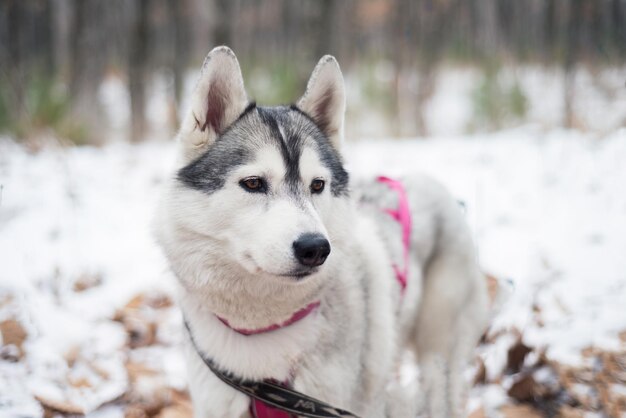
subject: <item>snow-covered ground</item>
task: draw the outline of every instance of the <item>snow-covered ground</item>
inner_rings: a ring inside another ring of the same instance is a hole
[[[159,203],[159,191],[170,171],[174,155],[173,143],[154,142],[136,146],[116,144],[100,148],[47,148],[34,154],[6,139],[0,141],[0,325],[14,319],[26,334],[22,353],[14,346],[3,346],[0,352],[0,416],[43,416],[42,404],[49,407],[56,402],[94,416],[122,417],[121,403],[130,402],[127,393],[137,371],[130,363],[149,363],[151,369],[159,369],[163,387],[184,389],[185,375],[176,344],[180,336],[178,311],[165,300],[161,309],[147,299],[170,296],[173,287],[164,261],[149,234],[153,211]],[[626,135],[625,129],[600,140],[579,133],[525,128],[490,135],[429,140],[348,142],[345,153],[349,168],[356,177],[377,174],[399,175],[422,170],[441,180],[467,206],[467,218],[474,231],[484,269],[499,278],[512,280],[514,291],[500,307],[480,356],[486,370],[485,384],[473,389],[471,406],[476,408],[482,405],[488,417],[503,403],[513,402],[506,394],[516,377],[512,374],[502,377],[518,331],[524,344],[547,361],[579,368],[588,363],[585,348],[611,352],[626,351]],[[140,340],[151,333],[143,329],[156,321],[160,325],[149,343]],[[611,382],[614,392],[624,394],[626,382]]]

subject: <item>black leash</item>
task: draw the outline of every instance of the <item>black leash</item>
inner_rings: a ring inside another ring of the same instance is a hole
[[[253,398],[261,401],[273,407],[289,413],[312,418],[359,418],[359,417],[347,411],[336,408],[326,403],[301,393],[267,381],[260,382],[243,379],[235,376],[231,373],[220,370],[212,359],[208,357],[199,349],[187,320],[185,318],[184,322],[194,348],[200,357],[210,370],[221,380],[228,385],[242,393]]]

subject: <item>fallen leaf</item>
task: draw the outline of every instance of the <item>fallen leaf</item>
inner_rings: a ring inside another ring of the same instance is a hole
[[[4,321],[0,323],[0,334],[2,334],[2,342],[3,346],[13,345],[17,348],[19,353],[18,356],[20,360],[22,358],[24,353],[23,348],[23,344],[26,339],[28,335],[22,326],[19,322],[13,319],[9,319]]]
[[[139,405],[128,405],[125,409],[125,413],[124,417],[127,418],[148,418],[149,416],[143,408]]]
[[[535,380],[531,374],[527,374],[514,383],[507,392],[509,396],[515,399],[520,402],[530,401],[543,396],[545,392],[541,386]]]
[[[502,413],[505,418],[542,418],[542,414],[538,411],[530,406],[526,405],[506,405],[500,408],[500,412]]]
[[[520,372],[523,365],[526,357],[532,350],[531,348],[525,345],[520,337],[516,343],[510,348],[507,354],[507,369],[510,373],[514,374]]]
[[[193,409],[190,403],[189,405],[175,405],[166,407],[162,409],[156,417],[159,418],[189,418],[193,417]]]
[[[574,408],[570,406],[566,405],[562,405],[559,409],[558,416],[560,418],[582,418],[584,417],[584,413],[582,410]]]
[[[46,397],[35,394],[34,396],[37,401],[45,408],[54,411],[70,415],[84,415],[85,412],[82,407],[76,405],[69,402],[50,399]]]
[[[102,276],[99,274],[83,274],[77,278],[74,284],[72,289],[76,292],[82,292],[89,289],[99,286],[102,282]]]

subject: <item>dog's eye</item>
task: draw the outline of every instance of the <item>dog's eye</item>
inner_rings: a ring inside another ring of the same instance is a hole
[[[267,190],[265,181],[259,177],[249,177],[240,181],[240,185],[245,190],[249,192],[264,192]]]
[[[314,193],[318,194],[320,193],[324,190],[325,184],[324,180],[318,179],[314,179],[316,180],[313,180],[310,187],[313,194]]]

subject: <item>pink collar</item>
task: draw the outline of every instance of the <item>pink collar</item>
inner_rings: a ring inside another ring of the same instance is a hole
[[[392,265],[401,288],[403,294],[407,286],[408,274],[410,242],[411,238],[412,220],[408,198],[403,184],[399,181],[381,175],[377,179],[378,182],[387,184],[393,190],[397,192],[398,196],[398,209],[384,209],[384,211],[394,218],[400,224],[402,228],[403,258],[403,269],[399,268],[396,264]]]
[[[318,301],[310,304],[294,313],[290,318],[282,323],[278,324],[274,324],[264,328],[251,330],[245,329],[234,328],[229,324],[227,320],[218,316],[217,317],[221,322],[230,328],[238,333],[246,336],[259,334],[268,332],[283,328],[293,324],[298,321],[302,320],[306,317],[318,307],[320,306],[320,302]]]

